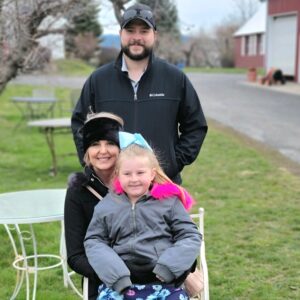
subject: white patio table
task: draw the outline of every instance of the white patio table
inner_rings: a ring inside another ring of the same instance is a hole
[[[47,144],[49,148],[51,156],[52,162],[52,166],[51,170],[54,176],[56,176],[57,172],[57,158],[55,149],[54,136],[54,131],[61,130],[66,130],[70,131],[71,125],[71,118],[55,118],[53,119],[44,119],[32,121],[29,121],[27,125],[30,127],[35,127],[41,129],[41,130],[44,134],[46,138]]]
[[[82,295],[74,285],[71,279],[67,268],[63,220],[64,218],[64,204],[66,189],[43,189],[41,190],[32,190],[13,192],[0,194],[0,224],[3,224],[7,232],[12,245],[15,257],[12,266],[17,270],[15,287],[12,295],[10,299],[15,299],[19,293],[25,277],[26,287],[26,299],[29,300],[32,294],[32,300],[36,298],[38,275],[38,271],[46,270],[59,267],[63,268],[63,279],[65,287],[70,285],[79,296]],[[57,221],[61,222],[60,248],[56,254],[42,254],[38,252],[38,246],[34,231],[33,224],[51,222]],[[28,240],[31,240],[30,245],[32,249],[32,254],[27,254]],[[26,226],[23,224],[28,224],[29,230],[22,230],[20,225]],[[33,274],[33,284],[31,289],[30,278],[30,274]],[[42,260],[46,261],[42,265],[38,265]]]
[[[44,116],[44,117],[49,116],[53,118],[54,114],[54,108],[57,101],[58,101],[54,96],[50,97],[41,96],[38,96],[34,97],[12,97],[11,99],[12,103],[14,103],[21,113],[21,121],[24,120],[35,119]]]

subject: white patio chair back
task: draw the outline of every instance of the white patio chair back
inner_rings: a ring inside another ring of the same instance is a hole
[[[203,289],[200,294],[192,299],[209,300],[209,285],[208,268],[206,260],[205,242],[204,225],[204,208],[199,208],[198,213],[196,214],[191,214],[192,219],[197,223],[199,231],[202,235],[202,241],[199,254],[198,266],[203,275]]]

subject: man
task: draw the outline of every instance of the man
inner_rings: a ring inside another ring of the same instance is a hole
[[[93,72],[84,84],[81,95],[72,115],[72,129],[79,158],[82,163],[83,156],[82,139],[80,131],[88,112],[98,112],[105,111],[114,113],[123,118],[125,124],[124,131],[141,133],[155,150],[160,158],[166,174],[177,183],[181,183],[180,172],[184,166],[194,162],[199,152],[207,131],[207,124],[197,94],[187,76],[176,67],[154,56],[153,49],[157,36],[156,26],[152,10],[146,5],[136,4],[125,10],[122,18],[120,31],[121,51],[116,62],[105,65]]]

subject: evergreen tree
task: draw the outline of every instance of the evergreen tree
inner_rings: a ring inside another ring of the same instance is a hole
[[[159,30],[160,34],[164,34],[166,33],[170,34],[175,37],[180,37],[178,14],[177,8],[175,4],[174,4],[172,0],[138,0],[139,3],[148,5],[153,10],[155,17],[157,28]]]
[[[78,0],[77,4],[70,13],[69,18],[69,24],[66,35],[66,51],[69,56],[73,54],[74,55],[85,60],[89,60],[93,56],[93,52],[98,52],[99,48],[100,36],[102,33],[102,28],[98,21],[99,7],[95,0]]]
[[[159,33],[159,38],[157,44],[156,51],[157,55],[162,57],[175,64],[182,60],[182,54],[180,50],[181,45],[178,15],[177,7],[172,0],[138,0],[139,3],[148,5],[152,10],[154,14],[156,22],[157,29]]]
[[[102,34],[102,29],[98,21],[98,15],[100,10],[98,4],[94,3],[96,2],[92,0],[81,0],[81,11],[73,17],[72,22],[74,26],[73,27],[73,31],[75,35],[79,34],[80,33],[92,32],[93,33],[95,37],[97,37]]]

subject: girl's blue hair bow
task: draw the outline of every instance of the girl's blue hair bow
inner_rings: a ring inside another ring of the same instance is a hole
[[[130,145],[135,144],[140,146],[144,148],[150,149],[152,152],[152,149],[145,139],[144,139],[142,135],[138,133],[134,133],[134,134],[126,132],[119,132],[119,140],[120,148],[123,149],[129,146]]]

